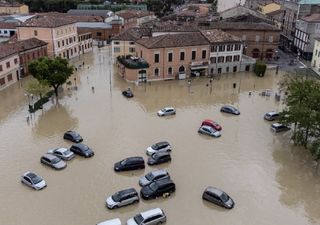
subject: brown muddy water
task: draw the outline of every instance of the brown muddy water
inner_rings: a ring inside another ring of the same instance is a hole
[[[263,120],[264,113],[271,110],[280,110],[283,106],[271,98],[259,96],[261,90],[270,89],[276,92],[279,76],[270,71],[265,78],[259,78],[247,73],[221,76],[220,80],[214,80],[211,89],[207,78],[194,79],[189,90],[186,81],[169,81],[137,86],[125,82],[116,76],[109,80],[111,68],[109,61],[108,51],[104,50],[80,59],[85,61],[85,67],[75,75],[78,90],[66,90],[56,106],[50,102],[27,123],[27,100],[24,94],[26,80],[0,92],[0,179],[0,225],[92,225],[105,220],[119,217],[124,225],[127,219],[142,211],[156,207],[162,208],[167,213],[168,225],[222,224],[227,225],[297,225],[320,224],[320,178],[317,174],[310,158],[301,149],[295,148],[289,143],[289,133],[274,135],[269,129],[270,123]],[[139,177],[155,168],[167,168],[177,186],[176,193],[168,198],[148,201],[111,211],[107,209],[104,204],[106,197],[121,189],[133,187],[139,190],[138,181]],[[70,147],[72,143],[62,140],[63,133],[70,129],[78,130],[82,135],[85,143],[95,151],[95,157],[88,159],[77,157],[68,163],[68,167],[60,172],[40,164],[40,156],[50,148],[58,146]],[[173,147],[171,163],[153,167],[147,166],[145,170],[115,174],[113,170],[113,163],[129,156],[142,156],[146,159],[145,151],[148,146],[163,139],[169,141]],[[202,191],[209,185],[216,186],[226,191],[235,201],[235,209],[226,210],[201,200]],[[20,183],[20,175],[27,170],[35,171],[46,179],[48,187],[41,191],[34,191]],[[207,118],[217,120],[223,126],[222,137],[216,139],[198,135],[197,130],[202,120]],[[237,117],[222,114],[219,110],[224,103],[230,103],[240,108],[241,115]],[[176,106],[177,115],[169,118],[158,118],[155,111],[165,106]],[[125,99],[120,92],[130,86],[136,96],[132,99]],[[237,89],[232,88],[233,83],[237,83]],[[253,95],[249,96],[248,91],[253,91]]]

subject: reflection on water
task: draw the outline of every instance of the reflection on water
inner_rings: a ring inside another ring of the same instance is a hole
[[[270,130],[270,123],[263,120],[264,113],[273,110],[280,110],[283,106],[272,97],[263,97],[258,94],[266,88],[276,92],[279,79],[271,70],[263,79],[249,73],[223,75],[220,79],[215,79],[211,86],[207,78],[197,78],[192,80],[190,90],[186,81],[174,81],[158,82],[137,86],[123,81],[117,76],[109,77],[116,72],[110,64],[109,50],[96,51],[94,57],[87,55],[74,64],[79,66],[85,60],[85,67],[79,68],[71,79],[72,83],[69,89],[64,85],[64,92],[58,105],[46,104],[43,111],[37,111],[30,124],[26,123],[27,107],[23,89],[14,86],[9,88],[7,92],[15,93],[18,100],[18,106],[14,108],[9,98],[1,98],[1,106],[9,106],[0,108],[0,129],[1,145],[0,152],[1,202],[5,207],[0,208],[0,224],[13,225],[52,224],[67,225],[73,224],[82,225],[94,224],[104,220],[118,217],[124,222],[139,212],[155,207],[160,207],[167,213],[169,225],[194,225],[199,223],[233,225],[237,224],[252,225],[288,224],[293,225],[319,224],[320,199],[319,192],[319,178],[302,151],[294,148],[289,143],[289,133],[274,135]],[[104,201],[106,197],[122,189],[133,187],[140,191],[138,180],[140,176],[157,168],[167,169],[176,184],[177,192],[168,198],[149,201],[142,201],[138,204],[112,211],[106,209]],[[93,149],[95,156],[89,159],[77,157],[70,162],[65,170],[58,172],[39,163],[40,156],[50,148],[57,146],[71,147],[71,143],[62,139],[63,131],[75,128],[84,138],[84,143]],[[147,161],[146,148],[156,142],[164,140],[170,142],[173,147],[171,163],[152,167],[148,166],[143,170],[121,173],[114,173],[113,168],[114,163],[130,156],[143,156]],[[201,197],[204,189],[209,185],[218,187],[226,191],[235,201],[235,209],[225,210],[203,201]],[[19,183],[19,176],[27,170],[35,171],[46,179],[49,187],[39,192],[32,191]],[[218,138],[202,137],[197,131],[203,119],[214,119],[222,125],[222,136]],[[233,116],[220,113],[220,105],[230,103],[236,105],[241,111],[241,116]],[[167,118],[158,118],[155,111],[170,104],[177,109],[177,115]],[[134,91],[135,97],[131,99],[124,98],[120,92],[129,87]]]

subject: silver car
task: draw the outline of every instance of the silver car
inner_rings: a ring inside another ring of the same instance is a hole
[[[58,157],[54,155],[50,154],[46,154],[41,157],[40,162],[44,164],[52,167],[53,168],[58,170],[61,169],[65,168],[67,166],[66,162],[65,162]]]
[[[68,149],[66,148],[53,148],[48,151],[49,154],[52,154],[64,160],[67,160],[68,161],[74,158],[75,156],[75,154]]]
[[[156,181],[167,178],[171,178],[170,177],[169,173],[165,170],[156,170],[148,173],[144,176],[139,179],[139,185],[142,186],[142,187],[147,185],[154,181]]]
[[[198,133],[204,134],[215,137],[220,137],[221,135],[222,134],[218,131],[217,131],[211,127],[206,125],[204,125],[200,127],[198,131]]]
[[[162,109],[157,112],[158,117],[159,116],[163,116],[174,115],[176,114],[176,110],[172,107],[166,107]]]
[[[25,173],[21,176],[21,182],[32,188],[34,188],[36,190],[40,190],[46,187],[47,185],[43,178],[35,173],[29,171]]]
[[[106,206],[110,209],[118,208],[124,206],[132,204],[139,202],[139,197],[138,192],[133,188],[129,188],[131,189],[126,189],[118,192],[111,196],[107,198],[106,202]]]
[[[155,208],[138,214],[132,218],[131,218],[127,221],[127,225],[156,225],[167,222],[166,221],[166,216],[164,212],[164,211],[159,208]]]
[[[106,220],[108,221],[101,222],[95,225],[121,225],[121,222],[119,218],[115,218],[117,219]]]
[[[171,145],[166,141],[161,141],[163,142],[159,142],[147,148],[146,153],[148,155],[152,155],[153,153],[160,152],[170,152],[171,150]]]

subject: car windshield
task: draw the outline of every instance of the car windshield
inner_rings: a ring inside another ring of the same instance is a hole
[[[154,177],[153,173],[148,173],[145,177],[149,180],[153,180],[154,178]]]
[[[158,144],[155,144],[150,147],[153,149],[158,150],[159,146]]]
[[[142,218],[141,214],[139,214],[134,217],[134,221],[138,224],[141,224],[143,220],[143,216]]]
[[[30,177],[33,183],[36,184],[41,182],[42,180],[42,178],[34,174],[32,174],[34,175]]]
[[[71,154],[71,151],[68,149],[62,153],[65,155],[67,155]]]
[[[78,134],[73,134],[74,138],[78,139],[79,137],[80,139],[80,135]]]
[[[81,150],[86,151],[90,148],[89,147],[85,145],[81,145],[80,149],[81,147]]]
[[[127,161],[128,160],[124,160],[120,162],[121,165],[125,165]]]
[[[54,158],[50,161],[54,164],[55,164],[61,161],[61,159],[57,157]]]
[[[227,202],[229,200],[229,196],[227,194],[223,193],[222,193],[220,197],[223,202]]]
[[[162,112],[166,112],[168,110],[164,109],[161,109]]]
[[[149,185],[150,189],[154,191],[158,189],[158,187],[156,183],[157,182],[154,182]]]
[[[121,197],[118,191],[117,194],[116,192],[113,196],[112,194],[112,198],[115,202],[119,202],[121,198]]]

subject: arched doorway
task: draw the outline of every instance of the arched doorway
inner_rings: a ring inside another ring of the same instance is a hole
[[[180,66],[179,69],[179,73],[184,73],[185,71],[185,67],[184,66]]]
[[[266,58],[268,59],[272,59],[273,55],[273,49],[267,49],[266,54]]]
[[[256,48],[254,49],[253,49],[252,53],[252,57],[255,58],[259,58],[260,56],[260,50]]]

